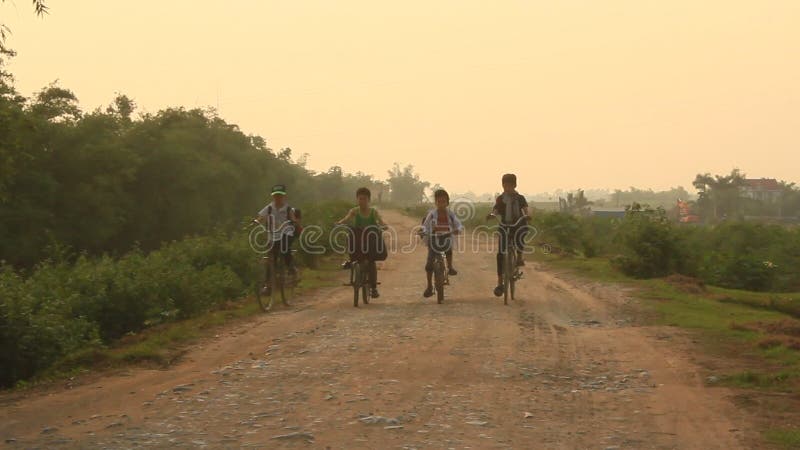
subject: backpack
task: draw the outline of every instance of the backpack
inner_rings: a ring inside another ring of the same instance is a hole
[[[297,209],[287,204],[287,212],[294,212],[295,218],[299,221],[297,222],[291,221],[294,226],[295,230],[295,237],[301,236],[299,235],[304,231],[304,227],[298,223],[301,220],[302,214],[300,209]],[[272,215],[272,205],[269,205],[267,209],[267,215]]]

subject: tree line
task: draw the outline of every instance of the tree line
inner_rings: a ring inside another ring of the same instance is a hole
[[[162,243],[235,226],[269,201],[269,186],[280,182],[289,186],[291,203],[299,209],[326,200],[353,199],[355,190],[363,185],[372,189],[377,198],[401,204],[419,202],[428,183],[420,179],[411,166],[394,165],[385,181],[363,173],[348,174],[339,166],[318,174],[306,167],[302,158],[295,162],[290,148],[272,150],[261,136],[247,134],[216,115],[213,110],[170,108],[154,113],[136,114],[136,102],[121,94],[106,108],[83,113],[73,92],[52,83],[28,99],[16,92],[10,74],[2,72],[0,82],[0,258],[15,266],[29,267],[42,259],[53,246],[65,246],[92,254],[121,254],[135,247],[150,251]]]

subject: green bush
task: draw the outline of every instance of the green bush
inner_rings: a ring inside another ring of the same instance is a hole
[[[768,225],[743,222],[729,222],[714,227],[704,228],[697,232],[700,236],[698,258],[698,275],[709,283],[725,287],[758,291],[782,291],[798,289],[798,273],[797,268],[800,263],[800,247],[797,229],[793,230],[777,225]]]
[[[42,291],[36,289],[32,280],[26,280],[7,267],[1,267],[0,272],[0,386],[7,386],[18,380],[27,378],[46,368],[61,356],[87,346],[99,343],[98,329],[88,318],[75,314],[71,306],[77,295],[66,290],[58,290],[45,297],[40,295]]]
[[[57,246],[52,248],[53,258],[39,264],[25,276],[8,266],[0,266],[0,386],[7,386],[32,376],[76,350],[111,344],[124,335],[137,332],[156,324],[193,317],[218,307],[229,300],[241,297],[252,283],[258,254],[250,247],[247,231],[232,234],[218,233],[171,242],[148,254],[136,249],[119,258],[80,256],[71,260],[64,249]],[[328,236],[332,223],[345,215],[352,206],[350,202],[332,201],[303,208],[303,222],[306,226],[317,225],[325,232],[316,244],[329,251]]]
[[[556,246],[566,253],[574,253],[578,251],[584,243],[590,244],[590,241],[583,236],[583,230],[582,223],[578,217],[568,213],[542,212],[533,212],[531,225],[537,230],[537,240],[548,243]]]
[[[628,212],[623,220],[619,222],[617,233],[615,237],[620,246],[620,254],[613,259],[612,263],[625,274],[638,278],[650,278],[668,275],[679,267],[681,258],[677,236],[663,209],[656,210],[633,210]]]
[[[639,278],[657,277],[677,273],[697,278],[706,283],[722,287],[759,291],[787,292],[800,290],[800,228],[738,221],[729,221],[715,226],[680,224],[669,221],[663,209],[655,210],[635,204],[622,220],[591,217],[582,217],[564,213],[546,212],[534,212],[532,225],[538,230],[537,242],[546,242],[568,253],[581,254],[586,257],[602,255],[611,257],[613,266],[627,275]]]
[[[600,255],[612,253],[614,247],[612,238],[614,235],[618,221],[609,218],[593,217],[583,218],[581,222],[580,246],[585,257],[590,258]]]

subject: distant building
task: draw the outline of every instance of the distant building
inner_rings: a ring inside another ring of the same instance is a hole
[[[678,214],[678,218],[679,222],[684,223],[700,223],[700,217],[692,212],[692,205],[688,202],[678,199],[677,202]]]
[[[771,203],[777,202],[780,198],[782,194],[782,188],[776,179],[760,178],[762,179],[746,179],[745,184],[741,189],[741,195],[744,197],[760,201]]]
[[[624,218],[627,210],[623,207],[598,207],[592,206],[591,208],[592,216],[596,217],[613,218]]]

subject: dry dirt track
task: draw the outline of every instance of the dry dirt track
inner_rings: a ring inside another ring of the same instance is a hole
[[[756,434],[729,401],[726,389],[705,387],[683,346],[681,337],[662,339],[670,330],[633,326],[626,315],[635,305],[622,293],[600,286],[563,280],[530,264],[518,290],[518,299],[507,306],[490,294],[494,281],[494,256],[485,252],[456,254],[459,275],[454,277],[444,305],[422,298],[424,251],[392,255],[380,271],[382,297],[356,310],[352,305],[352,291],[345,287],[326,289],[296,300],[293,308],[268,313],[192,348],[183,361],[168,370],[137,369],[77,387],[0,403],[0,446],[11,448],[242,448],[359,448],[674,449],[752,448]],[[388,211],[387,221],[408,230],[416,221]]]

